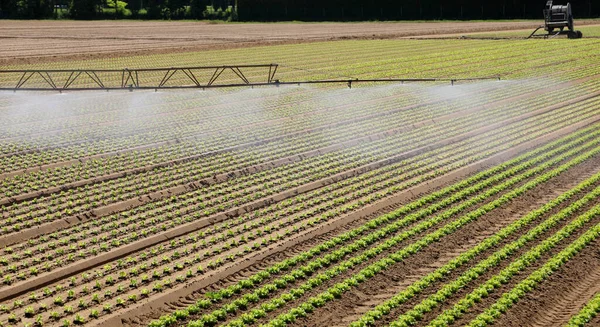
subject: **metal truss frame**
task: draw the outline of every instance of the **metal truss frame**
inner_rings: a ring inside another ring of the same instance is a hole
[[[214,66],[182,67],[138,69],[107,70],[89,69],[67,70],[0,70],[0,81],[3,74],[10,74],[16,79],[9,84],[15,87],[0,87],[0,90],[23,91],[55,91],[112,90],[126,89],[132,91],[136,89],[187,89],[194,88],[198,89],[215,88],[242,87],[314,84],[345,84],[351,89],[353,84],[364,83],[391,83],[430,82],[447,82],[453,85],[460,81],[500,80],[499,76],[473,78],[393,78],[371,79],[337,79],[294,81],[281,81],[275,77],[279,64],[259,64],[257,65],[236,65]],[[267,75],[264,82],[251,82],[246,76],[244,70],[254,68],[264,68]],[[225,71],[232,71],[239,79],[239,83],[218,83],[219,79]],[[111,85],[101,78],[102,73],[120,74],[120,83]],[[87,76],[92,80],[91,86],[77,87],[73,85],[82,76]],[[201,81],[193,71],[208,70],[212,71],[211,77],[206,81]],[[166,85],[177,72],[182,72],[185,77],[178,85]],[[147,77],[148,73],[157,74],[160,79],[154,78],[156,83],[147,83],[143,85],[140,81],[140,77]],[[34,76],[39,76],[38,82],[44,86],[29,87],[25,85]],[[67,77],[66,82],[58,84],[56,74],[62,74]]]
[[[55,91],[78,90],[105,90],[128,89],[157,89],[226,87],[250,85],[256,84],[251,82],[244,73],[244,69],[261,68],[268,69],[266,81],[257,84],[271,84],[275,82],[274,78],[278,68],[278,64],[260,64],[256,65],[237,65],[215,66],[180,67],[137,69],[130,69],[126,68],[121,70],[99,69],[53,70],[0,70],[0,77],[8,75],[18,77],[10,87],[0,87],[0,90],[26,90],[33,91],[50,90]],[[225,71],[231,71],[240,79],[240,83],[230,84],[222,84],[216,83]],[[103,73],[120,74],[121,80],[119,85],[111,85],[101,78]],[[161,73],[162,78],[146,85],[140,84],[140,77],[157,72]],[[177,72],[182,72],[187,78],[181,84],[173,86],[166,84]],[[193,71],[212,70],[213,74],[208,81],[201,81]],[[93,83],[88,87],[75,87],[75,82],[81,79],[82,75],[89,77]],[[26,85],[35,75],[41,77],[40,82],[45,85],[30,87]],[[65,82],[58,84],[56,74],[68,75]]]

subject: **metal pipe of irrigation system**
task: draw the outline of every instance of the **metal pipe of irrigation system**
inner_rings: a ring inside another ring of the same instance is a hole
[[[103,90],[109,91],[122,90],[127,90],[131,91],[138,90],[155,90],[194,89],[199,89],[203,90],[208,89],[245,87],[283,86],[290,85],[330,84],[346,84],[348,88],[352,88],[352,84],[367,83],[401,83],[424,82],[447,82],[453,85],[458,82],[478,81],[487,80],[501,80],[501,77],[497,76],[495,77],[469,78],[454,78],[456,79],[443,78],[389,79],[351,79],[329,80],[289,81],[282,81],[276,80],[272,82],[254,83],[221,84],[203,85],[158,86],[133,86],[133,85],[122,87],[83,87],[55,88],[33,87],[29,88],[25,87],[16,88],[4,88],[0,87],[0,91],[56,91],[60,92],[67,91],[80,91]]]
[[[453,86],[455,82],[466,81],[489,80],[495,79],[500,80],[499,76],[473,78],[396,78],[366,79],[350,78],[296,81],[281,81],[275,77],[279,64],[255,64],[253,65],[235,65],[180,67],[160,68],[120,69],[26,70],[0,70],[0,81],[11,86],[0,86],[0,90],[7,91],[57,91],[122,90],[130,90],[189,89],[198,89],[271,86],[313,84],[346,84],[349,88],[358,83],[398,83],[421,82],[450,82]],[[263,68],[266,74],[265,82],[250,82],[242,69]],[[221,84],[217,82],[227,70],[239,79],[238,83]],[[167,84],[177,72],[186,82],[178,81],[179,85],[171,85]],[[207,70],[213,74],[207,81],[205,75],[203,81],[198,72]],[[92,86],[81,86],[81,82],[85,77]],[[147,75],[148,71],[156,74]]]

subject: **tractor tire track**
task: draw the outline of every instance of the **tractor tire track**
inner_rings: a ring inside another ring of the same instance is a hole
[[[516,326],[524,321],[533,327],[561,327],[566,325],[572,316],[576,315],[587,303],[596,294],[600,292],[600,253],[598,249],[600,245],[599,241],[595,240],[579,254],[531,293],[527,295],[520,301],[519,305],[514,307],[498,320],[498,324],[504,326]]]

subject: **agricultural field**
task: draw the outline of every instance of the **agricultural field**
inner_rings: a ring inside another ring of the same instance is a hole
[[[348,78],[495,78],[480,81],[358,84],[350,89],[343,84],[196,90],[44,92],[0,92],[0,326],[231,326],[396,326],[600,326],[600,51],[600,39],[561,40],[397,39],[319,41],[208,50],[87,59],[6,63],[3,69],[107,69],[279,63],[277,78],[284,81]],[[248,79],[259,82],[265,71],[249,70]],[[177,74],[170,82],[176,84],[185,78]],[[221,81],[236,80],[232,72]],[[0,86],[9,84],[10,78],[0,79]]]
[[[458,33],[494,32],[512,30],[532,29],[539,25],[539,21],[529,20],[516,21],[410,22],[305,23],[259,23],[225,24],[198,22],[124,21],[117,22],[105,21],[88,22],[59,20],[23,21],[4,21],[0,27],[0,36],[3,46],[0,50],[0,65],[16,64],[98,58],[109,58],[126,54],[152,54],[232,48],[245,48],[254,46],[348,39],[374,39],[442,35]],[[597,19],[577,20],[578,25],[600,24]]]

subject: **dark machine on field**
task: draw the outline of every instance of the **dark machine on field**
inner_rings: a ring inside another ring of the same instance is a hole
[[[545,8],[543,11],[545,21],[543,26],[538,27],[528,38],[535,37],[551,38],[560,35],[566,34],[569,39],[577,39],[582,37],[581,31],[576,31],[574,28],[573,15],[570,3],[563,5],[554,5],[552,0],[548,0]],[[539,30],[543,28],[547,33],[545,34],[534,34]]]

